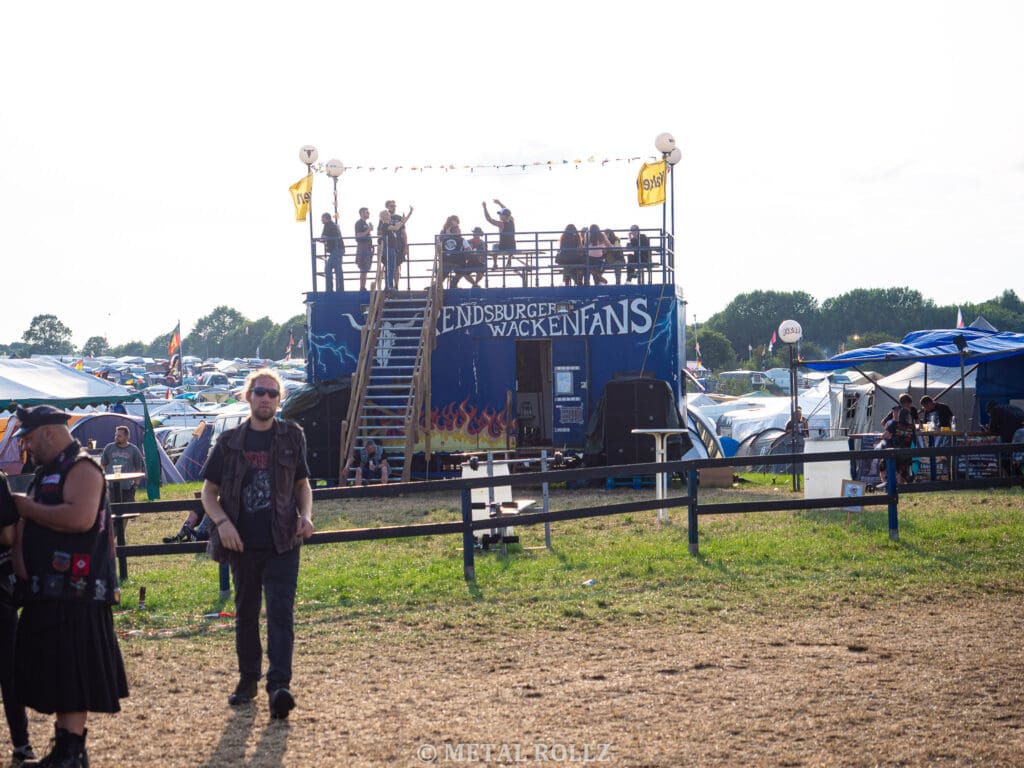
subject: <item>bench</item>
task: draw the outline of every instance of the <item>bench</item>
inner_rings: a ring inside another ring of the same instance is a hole
[[[472,520],[493,520],[497,525],[488,532],[484,529],[474,530],[474,535],[481,547],[485,549],[492,543],[514,543],[518,541],[511,526],[505,525],[498,526],[500,518],[517,515],[535,505],[535,499],[513,499],[510,485],[496,485],[490,488],[484,487],[471,489]],[[461,465],[462,478],[492,477],[497,478],[509,475],[509,461],[492,461],[489,475],[487,462],[480,462],[475,468],[468,462]]]
[[[493,265],[487,269],[492,274],[510,272],[520,276],[524,287],[528,287],[530,275],[536,272],[537,268],[536,262],[540,251],[533,249],[518,249],[509,251],[498,250],[490,251],[493,261]]]

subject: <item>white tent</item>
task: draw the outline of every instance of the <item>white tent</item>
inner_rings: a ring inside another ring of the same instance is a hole
[[[976,429],[978,424],[975,385],[975,368],[967,367],[962,388],[960,382],[960,369],[956,367],[947,367],[916,362],[903,369],[876,382],[871,430],[879,430],[882,417],[898,402],[899,396],[904,393],[911,394],[915,407],[919,407],[920,398],[926,394],[952,408],[959,429]]]
[[[49,358],[41,357],[26,359],[0,359],[0,411],[14,411],[16,407],[46,403],[64,409],[85,407],[144,400],[143,394],[75,369]],[[159,498],[159,486],[160,470],[158,448],[145,404],[143,449],[147,463],[147,488],[150,498]],[[11,426],[17,424],[16,418],[10,417],[0,438],[0,454],[19,454]]]

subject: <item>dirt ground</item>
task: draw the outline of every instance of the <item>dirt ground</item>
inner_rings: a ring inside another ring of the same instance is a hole
[[[298,626],[294,688],[299,704],[287,723],[269,721],[266,699],[234,713],[225,702],[235,681],[232,632],[227,624],[203,640],[126,638],[122,643],[132,691],[119,716],[91,716],[89,743],[92,766],[401,766],[538,763],[626,766],[850,766],[955,765],[1016,766],[1024,765],[1024,604],[1018,596],[843,607],[824,615],[756,621],[725,617],[618,630],[608,627],[524,633],[509,627],[452,628],[444,624],[382,640],[369,631],[354,638],[321,621]],[[45,717],[32,715],[32,738],[37,747],[45,747],[51,725]]]

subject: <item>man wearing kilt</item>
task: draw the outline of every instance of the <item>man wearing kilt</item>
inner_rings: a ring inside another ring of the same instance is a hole
[[[16,689],[24,704],[38,711],[56,714],[54,748],[41,761],[24,763],[55,768],[81,768],[89,765],[85,745],[87,713],[120,711],[119,699],[128,696],[126,676],[113,624],[111,605],[119,601],[119,589],[114,564],[114,546],[103,471],[67,430],[69,415],[51,406],[41,405],[16,411],[20,426],[14,437],[20,438],[37,467],[28,495],[13,495],[19,516],[16,570],[19,578],[18,589],[23,608],[16,639]]]

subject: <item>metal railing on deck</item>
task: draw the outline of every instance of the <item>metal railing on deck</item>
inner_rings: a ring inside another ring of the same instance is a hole
[[[459,267],[457,271],[466,275],[484,273],[479,285],[484,288],[529,287],[554,287],[566,285],[567,273],[583,271],[589,282],[598,271],[609,284],[625,283],[631,274],[634,282],[641,278],[643,282],[658,285],[675,284],[675,266],[671,235],[659,229],[647,229],[640,232],[649,238],[649,248],[637,255],[629,243],[629,230],[613,230],[620,239],[620,244],[611,250],[615,256],[621,255],[622,261],[592,260],[586,247],[580,246],[581,264],[561,265],[557,260],[562,231],[525,231],[516,233],[516,251],[497,251],[498,233],[490,233],[484,236],[486,251],[479,253],[484,257],[485,265]],[[437,251],[433,236],[428,240],[410,243],[398,286],[402,290],[423,290],[431,284]],[[359,270],[355,263],[356,237],[342,237],[345,249],[342,259],[342,279],[345,290],[351,290],[359,284]],[[317,262],[315,292],[324,290],[323,274],[326,256],[323,243],[315,243],[315,255]],[[376,271],[381,249],[378,243],[375,248],[371,270]]]

